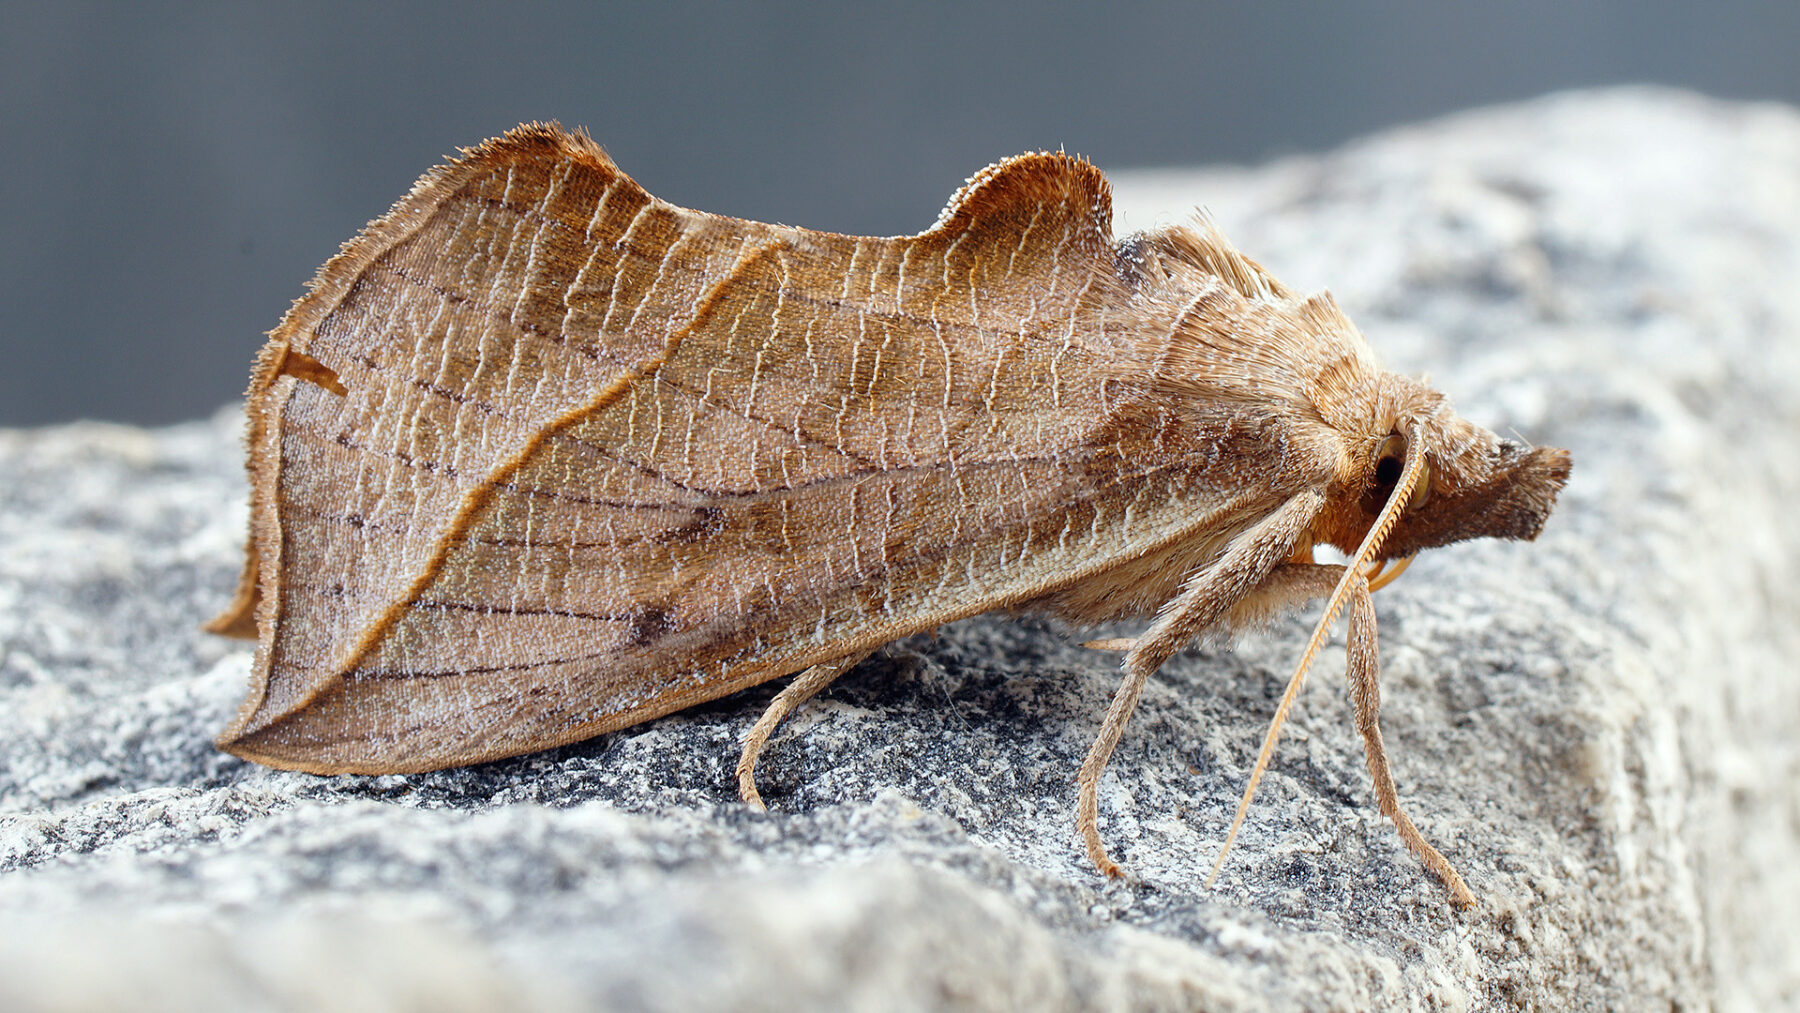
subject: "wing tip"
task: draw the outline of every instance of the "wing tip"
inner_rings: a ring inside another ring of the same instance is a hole
[[[423,772],[452,764],[410,765],[383,760],[377,757],[349,755],[344,742],[323,740],[303,735],[304,729],[294,727],[290,720],[304,714],[304,710],[282,715],[269,715],[266,708],[259,708],[254,712],[242,715],[214,739],[215,747],[238,758],[276,769],[319,775],[355,774],[372,775]]]
[[[1065,228],[1109,244],[1112,237],[1112,197],[1110,184],[1101,170],[1083,158],[1060,152],[1039,151],[1020,154],[994,163],[974,174],[954,193],[927,234],[956,234],[993,220],[1016,220],[1022,228],[1045,209],[1059,209]]]

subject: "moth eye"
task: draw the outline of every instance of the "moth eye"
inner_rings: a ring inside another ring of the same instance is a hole
[[[1397,483],[1404,469],[1406,448],[1404,439],[1397,435],[1390,435],[1383,442],[1377,452],[1374,475],[1376,484],[1385,488],[1391,488]]]
[[[1405,469],[1406,462],[1407,442],[1402,435],[1395,433],[1384,439],[1376,451],[1370,486],[1364,495],[1362,505],[1369,514],[1377,514],[1393,492]],[[1407,511],[1418,509],[1428,498],[1431,488],[1431,478],[1428,465],[1423,468],[1407,505]]]

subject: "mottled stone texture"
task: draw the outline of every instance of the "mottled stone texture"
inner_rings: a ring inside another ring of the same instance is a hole
[[[773,686],[549,754],[420,776],[323,778],[262,770],[214,752],[209,742],[239,701],[250,654],[195,627],[228,599],[245,522],[235,414],[155,432],[94,425],[0,434],[0,1008],[695,1009],[1366,1009],[1767,1008],[1800,1000],[1800,758],[1792,731],[1800,722],[1800,534],[1782,521],[1800,499],[1800,114],[1629,89],[1569,95],[1451,118],[1253,170],[1117,175],[1122,232],[1205,202],[1240,246],[1301,289],[1330,285],[1392,367],[1429,374],[1472,420],[1573,451],[1576,472],[1540,542],[1440,549],[1379,597],[1389,745],[1410,811],[1483,898],[1477,912],[1457,913],[1375,810],[1333,656],[1316,672],[1217,891],[1201,887],[1308,619],[1296,618],[1231,650],[1191,650],[1154,680],[1102,786],[1102,830],[1133,879],[1103,882],[1072,837],[1073,776],[1114,685],[1113,661],[1037,621],[984,617],[879,653],[792,722],[763,759],[767,816],[738,804],[731,774],[739,740]]]

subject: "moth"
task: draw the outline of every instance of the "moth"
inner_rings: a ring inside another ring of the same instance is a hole
[[[762,745],[785,716],[884,643],[993,609],[1046,612],[1078,626],[1150,618],[1137,639],[1094,643],[1124,651],[1123,678],[1080,773],[1076,825],[1097,868],[1118,875],[1098,835],[1097,783],[1150,674],[1196,636],[1241,630],[1318,598],[1327,606],[1278,709],[1225,846],[1229,847],[1305,671],[1339,610],[1348,609],[1352,693],[1378,800],[1411,848],[1465,905],[1474,895],[1401,811],[1380,739],[1373,590],[1418,550],[1479,536],[1535,538],[1570,470],[1564,450],[1522,448],[1459,418],[1436,390],[1380,368],[1363,338],[1328,295],[1299,296],[1231,246],[1208,220],[1115,239],[1108,181],[1092,164],[1060,153],[1021,154],[969,178],[928,231],[895,238],[853,237],[694,212],[652,198],[583,134],[533,123],[435,168],[324,266],[257,355],[247,401],[251,531],[236,600],[209,629],[259,639],[249,694],[218,746],[259,764],[320,773],[419,772],[568,744],[794,674],[748,733],[737,770],[742,797],[760,806],[753,770]],[[1347,565],[1314,562],[1315,544],[1346,551]]]

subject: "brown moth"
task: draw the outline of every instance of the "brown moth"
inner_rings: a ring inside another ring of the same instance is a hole
[[[1125,651],[1124,678],[1079,776],[1078,826],[1096,866],[1118,875],[1098,836],[1097,783],[1149,674],[1200,633],[1240,629],[1318,597],[1329,603],[1274,719],[1238,822],[1307,666],[1339,608],[1348,605],[1352,693],[1379,802],[1410,846],[1466,905],[1472,894],[1400,810],[1380,740],[1372,589],[1417,550],[1479,536],[1534,538],[1570,469],[1565,451],[1522,448],[1458,418],[1437,391],[1379,368],[1360,334],[1326,294],[1302,298],[1234,249],[1205,221],[1114,240],[1108,182],[1092,164],[1060,154],[1022,154],[970,178],[927,232],[896,238],[853,237],[701,214],[651,198],[584,135],[531,124],[438,167],[326,264],[259,353],[248,395],[251,534],[236,602],[208,628],[260,639],[249,696],[218,745],[261,764],[320,773],[418,772],[568,744],[798,672],[748,734],[738,769],[742,797],[758,805],[753,764],[780,719],[884,643],[996,608],[1043,611],[1080,625],[1151,616],[1135,641],[1095,643]],[[1315,543],[1346,550],[1348,566],[1313,563]]]

